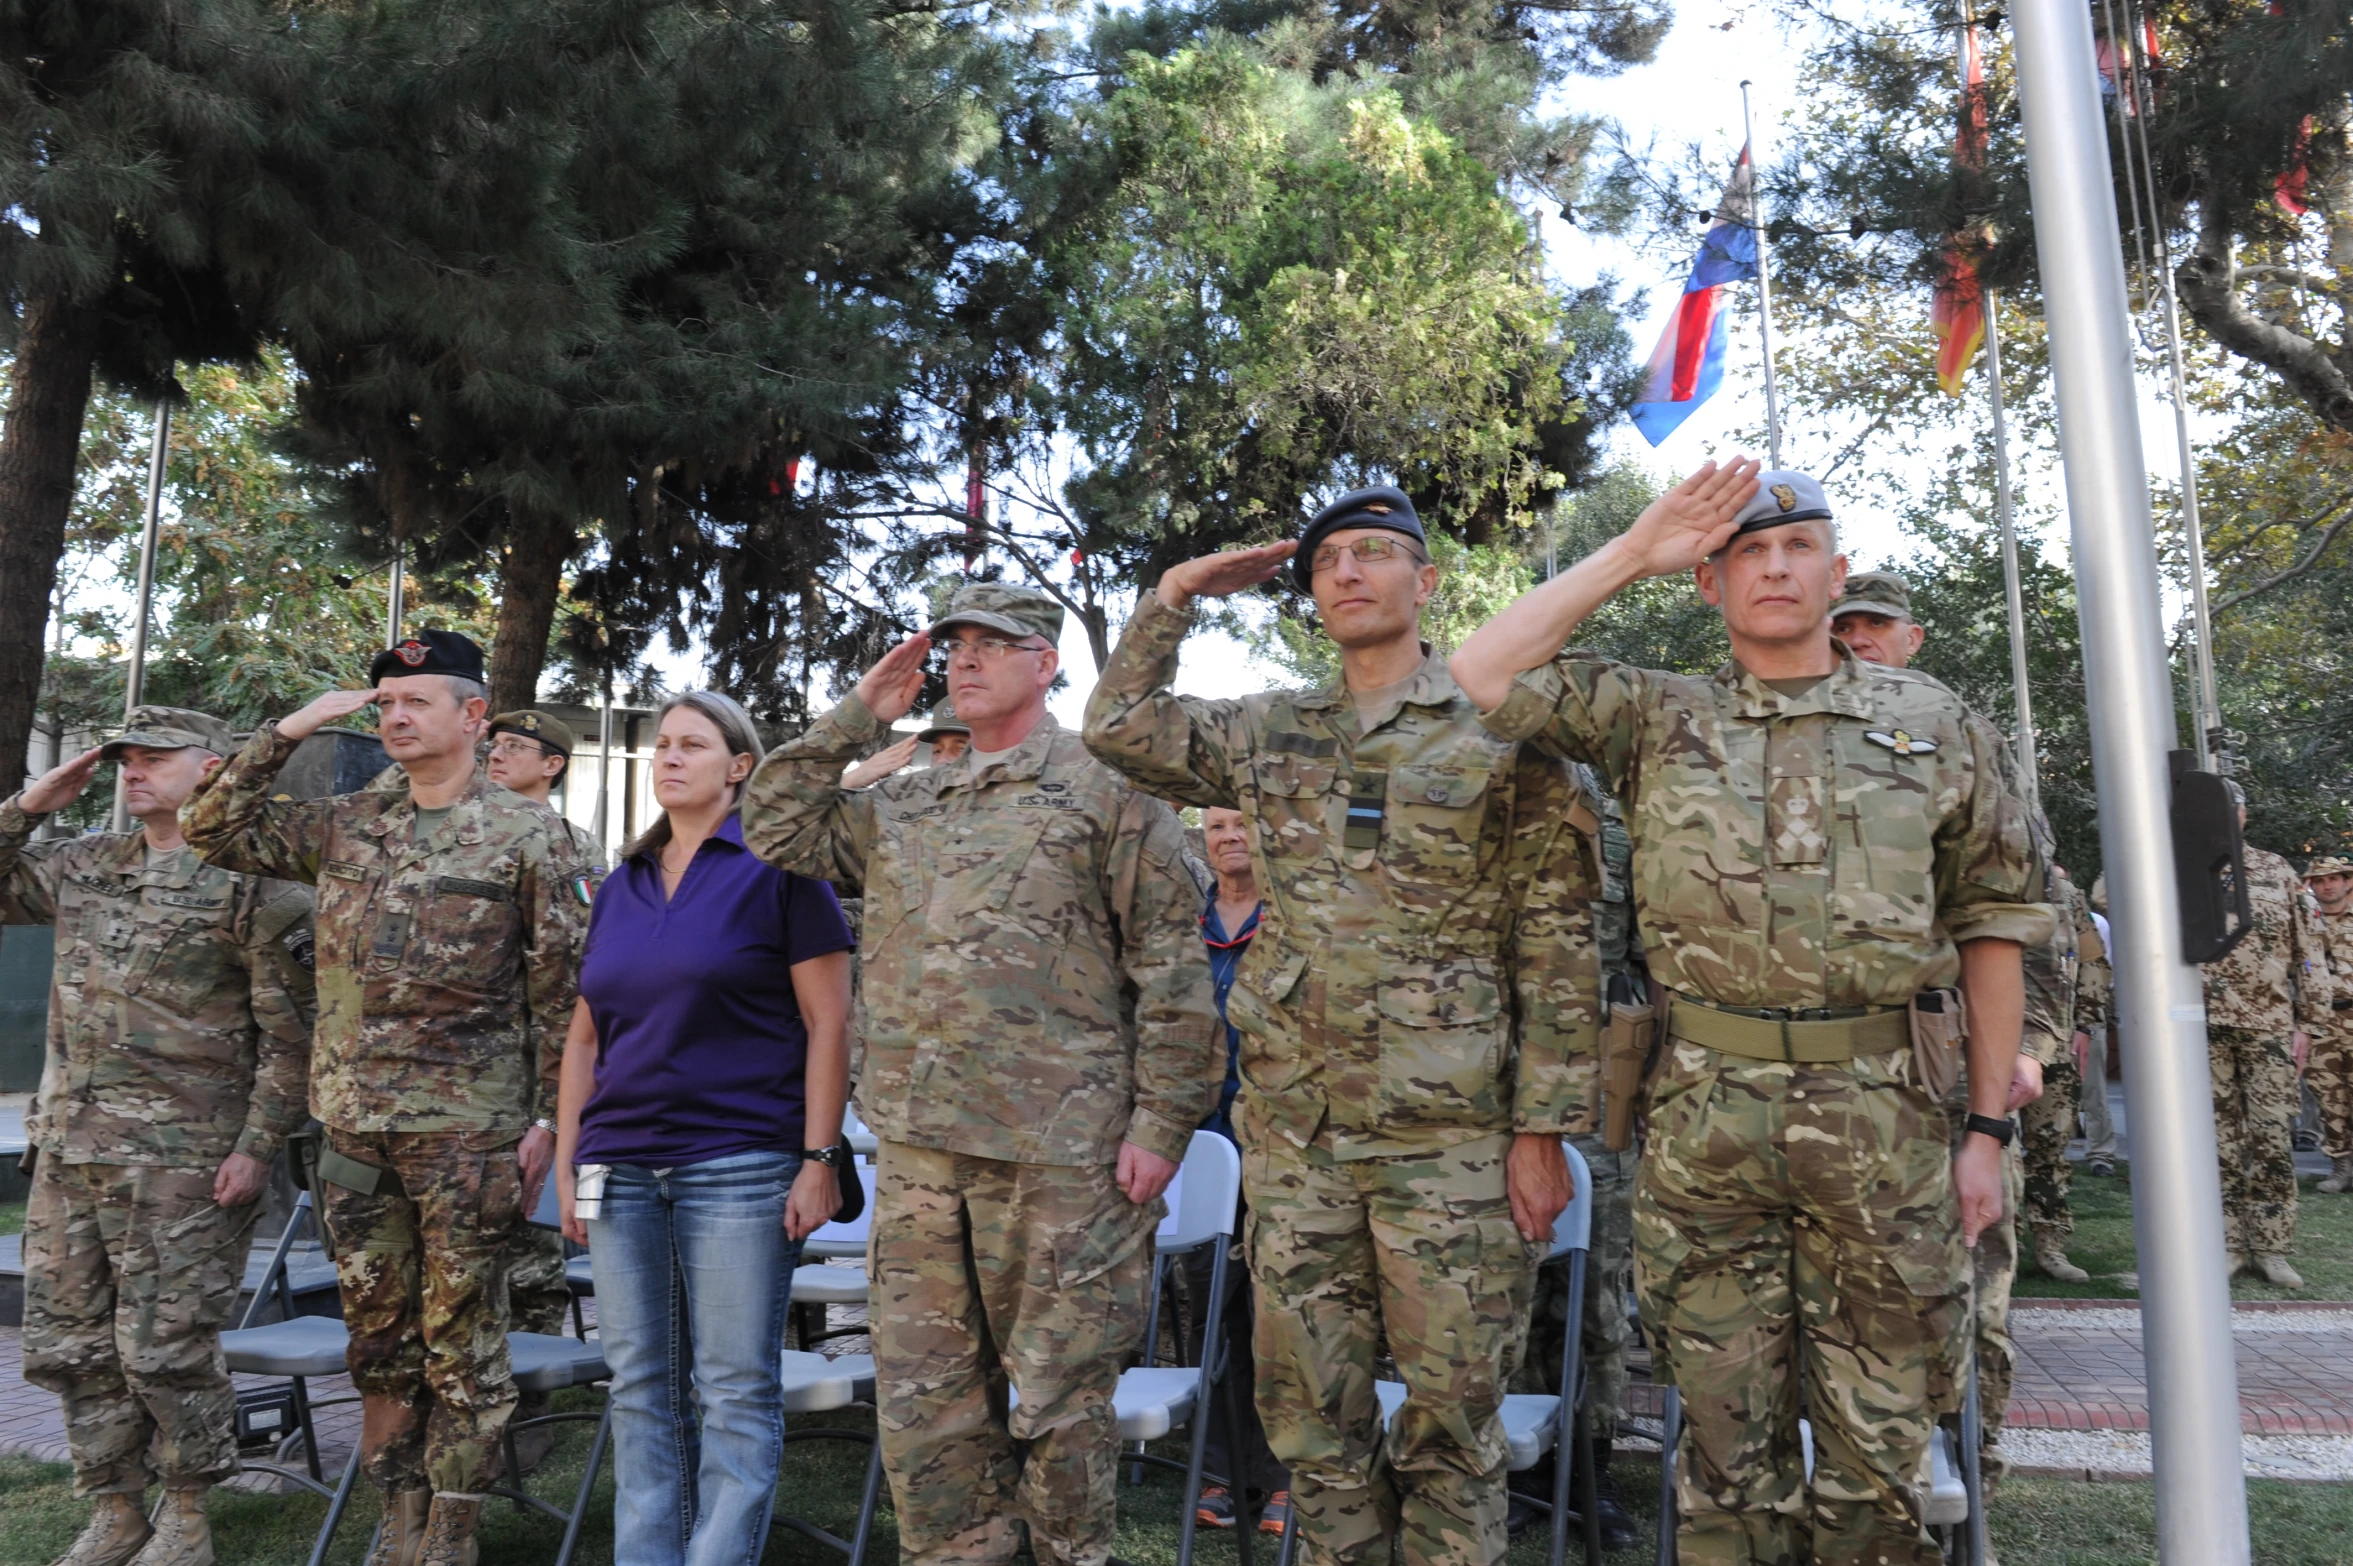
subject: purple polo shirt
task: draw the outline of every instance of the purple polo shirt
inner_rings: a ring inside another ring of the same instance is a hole
[[[601,1047],[595,1088],[583,1112],[575,1161],[671,1167],[757,1150],[799,1152],[804,1148],[806,1035],[789,976],[792,965],[853,946],[832,886],[775,869],[744,848],[739,819],[731,815],[698,850],[673,897],[665,904],[657,854],[634,854],[606,879],[594,899],[579,989],[590,1009]]]

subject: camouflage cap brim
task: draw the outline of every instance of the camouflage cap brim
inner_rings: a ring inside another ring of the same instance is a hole
[[[975,610],[953,613],[929,626],[924,633],[929,639],[938,640],[945,631],[961,625],[971,625],[995,631],[1019,639],[1043,635],[1039,631],[1022,625],[1007,616]]]
[[[2314,860],[2303,872],[2304,878],[2308,880],[2333,875],[2353,875],[2353,860],[2335,856],[2329,856]]]
[[[213,754],[227,754],[217,749],[215,741],[192,731],[172,729],[153,728],[128,731],[104,743],[100,749],[100,760],[109,762],[120,761],[123,750],[130,747],[140,747],[159,750],[173,750],[187,748],[203,749]]]

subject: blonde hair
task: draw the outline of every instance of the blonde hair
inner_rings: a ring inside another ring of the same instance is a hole
[[[757,725],[742,704],[724,693],[706,689],[683,692],[667,700],[657,712],[657,729],[673,709],[688,708],[708,719],[719,731],[731,757],[748,754],[757,761],[763,750]],[[623,850],[623,858],[661,849],[671,841],[672,833],[666,810]],[[732,785],[731,811],[740,803],[742,784]]]

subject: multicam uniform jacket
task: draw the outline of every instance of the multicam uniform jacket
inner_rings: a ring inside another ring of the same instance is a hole
[[[407,793],[371,790],[303,802],[270,797],[270,785],[295,748],[270,723],[182,809],[183,830],[198,853],[217,865],[316,885],[319,1015],[312,1081],[312,1113],[344,1132],[520,1131],[554,1114],[562,1045],[572,1012],[588,903],[570,843],[547,808],[490,783],[480,770],[425,844],[416,842],[416,812]]]
[[[1838,670],[1799,697],[1786,697],[1731,663],[1707,679],[1639,669],[1573,651],[1520,676],[1488,728],[1593,765],[1625,804],[1634,844],[1635,905],[1651,973],[1670,989],[1725,1007],[1832,1008],[1904,1006],[1919,989],[1954,984],[1960,968],[1956,942],[1984,938],[2035,944],[2050,934],[2025,807],[2003,777],[1999,737],[1936,682],[1841,655]]]
[[[214,869],[185,847],[150,856],[140,832],[29,842],[38,820],[12,798],[0,806],[0,922],[56,926],[45,1067],[28,1139],[61,1162],[210,1168],[234,1151],[267,1162],[303,1120],[313,1015],[311,896],[304,887]]]
[[[2248,846],[2244,855],[2254,928],[2221,959],[2202,967],[2208,1026],[2233,1027],[2285,1039],[2295,1029],[2317,1030],[2331,1021],[2333,987],[2317,903],[2289,863],[2276,854]]]
[[[881,731],[872,713],[854,695],[796,739],[770,753],[751,779],[741,811],[746,845],[779,868],[831,881],[844,895],[861,898],[859,1112],[880,1138],[996,1160],[1076,1167],[1112,1162],[1122,1141],[1180,1160],[1223,1081],[1222,1037],[1197,922],[1198,892],[1182,861],[1186,840],[1173,812],[1089,759],[1078,737],[1046,717],[1018,746],[975,772],[972,760],[892,775],[863,790],[843,791],[839,778]]]
[[[2113,973],[2105,942],[2093,917],[2087,901],[2079,897],[2076,902],[2076,939],[2079,956],[2072,1028],[2090,1036],[2096,1048],[2102,1048],[2110,1017]]]
[[[1590,905],[1599,885],[1569,819],[1580,793],[1569,769],[1488,735],[1434,651],[1399,702],[1366,732],[1346,684],[1215,701],[1172,694],[1178,648],[1193,619],[1146,594],[1088,703],[1087,742],[1096,755],[1154,793],[1190,804],[1239,809],[1246,816],[1263,907],[1259,930],[1228,998],[1228,1018],[1243,1035],[1242,1078],[1257,1121],[1304,1144],[1326,1127],[1340,1159],[1407,1154],[1511,1130],[1562,1135],[1589,1128],[1597,1076],[1598,972]],[[1515,923],[1523,907],[1538,912],[1515,951]]]
[[[2048,1068],[2062,1059],[2071,1048],[2081,969],[2080,934],[2087,910],[2081,893],[2068,878],[2052,875],[2045,881],[2045,893],[2055,917],[2052,932],[2045,940],[2026,947],[2021,956],[2025,989],[2025,1022],[2022,1050]]]

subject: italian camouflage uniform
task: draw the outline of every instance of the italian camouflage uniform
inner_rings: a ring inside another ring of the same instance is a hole
[[[1103,1566],[1113,1539],[1117,1429],[1112,1400],[1122,1362],[1142,1337],[1155,1231],[1166,1204],[1130,1202],[1113,1178],[1122,1142],[1180,1161],[1223,1076],[1223,1052],[1177,816],[1089,759],[1078,737],[1047,716],[1017,745],[983,767],[968,758],[842,791],[843,769],[869,751],[882,726],[855,695],[764,760],[748,786],[742,816],[746,843],[777,867],[828,880],[863,901],[858,1112],[879,1139],[869,1252],[880,1437],[908,1562],[995,1566],[1013,1560],[1022,1516],[1040,1566]]]
[[[2319,913],[2322,944],[2332,981],[2331,1016],[2324,1027],[2315,1030],[2307,1064],[2307,1080],[2320,1106],[2325,1152],[2341,1169],[2353,1156],[2353,900],[2337,914]],[[2316,872],[2317,866],[2307,870],[2308,877]]]
[[[2227,1250],[2235,1254],[2292,1256],[2298,1199],[2291,1132],[2301,1105],[2291,1035],[2298,1028],[2317,1033],[2331,1021],[2333,989],[2317,905],[2291,866],[2278,855],[2249,846],[2245,851],[2246,884],[2254,927],[2229,953],[2202,968]]]
[[[29,842],[38,820],[12,799],[0,806],[0,923],[56,926],[45,1066],[27,1137],[41,1152],[25,1219],[24,1379],[61,1396],[77,1494],[141,1494],[158,1476],[170,1488],[199,1488],[235,1471],[234,1394],[218,1338],[242,1286],[248,1239],[262,1202],[224,1209],[212,1200],[217,1168],[233,1152],[268,1163],[302,1121],[313,1011],[311,897],[305,888],[209,867],[185,847],[152,853],[142,832]]]
[[[327,1197],[354,1381],[368,1403],[362,1455],[370,1480],[386,1491],[478,1495],[500,1469],[499,1437],[516,1400],[507,1355],[506,1254],[523,1211],[516,1144],[535,1120],[553,1118],[563,1042],[573,1007],[586,907],[553,812],[474,774],[463,794],[424,840],[408,793],[372,790],[301,802],[271,797],[272,780],[296,748],[270,723],[182,809],[188,841],[211,863],[316,885],[319,1013],[310,1102],[334,1154],[380,1171],[373,1194],[330,1182]]]
[[[1593,1211],[1584,1300],[1578,1306],[1590,1430],[1604,1446],[1613,1439],[1624,1416],[1628,1353],[1634,1336],[1629,1304],[1633,1288],[1632,1203],[1638,1148],[1611,1151],[1600,1134],[1587,1132],[1570,1138],[1585,1159],[1593,1190]],[[1633,912],[1631,885],[1632,844],[1619,803],[1601,787],[1589,768],[1577,767],[1584,809],[1572,812],[1571,821],[1589,856],[1597,893],[1592,902],[1592,922],[1603,983],[1622,972],[1647,983]],[[1539,1267],[1528,1345],[1512,1390],[1541,1395],[1557,1394],[1570,1308],[1566,1257]]]
[[[1933,680],[1859,663],[1841,650],[1836,671],[1798,695],[1784,695],[1730,663],[1709,679],[1646,671],[1571,652],[1520,676],[1488,727],[1593,764],[1628,808],[1637,913],[1652,973],[1671,994],[1667,1044],[1646,1093],[1647,1139],[1634,1208],[1637,1273],[1656,1374],[1680,1390],[1686,1422],[1676,1473],[1684,1562],[1869,1561],[1924,1566],[1943,1560],[1923,1522],[1925,1451],[1938,1413],[1954,1405],[1971,1298],[1943,1109],[1917,1081],[1902,1010],[1919,991],[1956,982],[1962,940],[2041,941],[2049,932],[2026,811],[2005,778],[2001,739]],[[1797,1435],[1801,1371],[1814,1441],[1810,1479]]]
[[[1386,1561],[1394,1539],[1409,1562],[1499,1559],[1504,1546],[1506,1449],[1499,1415],[1545,1245],[1525,1242],[1511,1219],[1504,1163],[1514,1132],[1561,1136],[1587,1128],[1597,1072],[1598,979],[1588,909],[1595,887],[1567,817],[1578,796],[1568,768],[1487,736],[1436,652],[1390,700],[1363,710],[1344,684],[1223,701],[1176,697],[1169,689],[1190,617],[1146,594],[1088,703],[1087,743],[1097,756],[1157,795],[1244,813],[1263,902],[1259,932],[1228,997],[1227,1016],[1244,1038],[1236,1133],[1243,1150],[1256,1327],[1257,1401],[1271,1448],[1287,1467],[1309,1560]],[[1376,1344],[1383,1336],[1409,1393],[1384,1430],[1374,1380]],[[1514,953],[1514,923],[1523,908],[1544,914]]]

